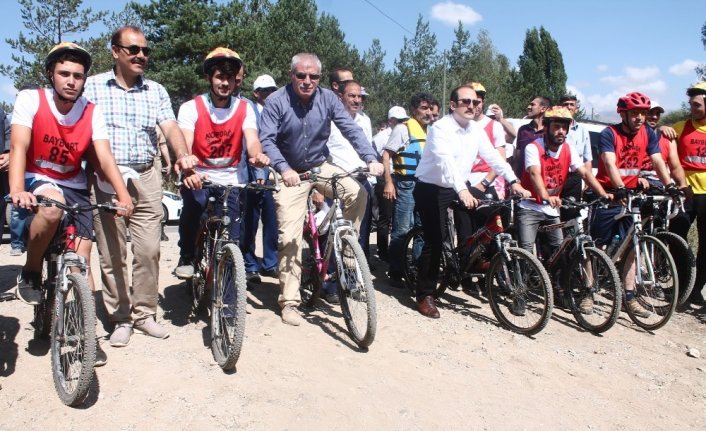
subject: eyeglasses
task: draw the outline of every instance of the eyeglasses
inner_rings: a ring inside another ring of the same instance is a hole
[[[294,74],[297,79],[300,80],[305,80],[308,76],[310,80],[314,81],[318,81],[321,77],[321,74],[309,74],[301,72],[298,72]]]
[[[122,45],[117,44],[114,46],[117,46],[127,51],[130,56],[138,55],[141,50],[143,54],[143,55],[148,57],[150,54],[152,50],[150,47],[141,47],[137,45],[124,46]]]
[[[480,99],[476,99],[464,98],[462,99],[458,99],[457,102],[459,104],[470,105],[477,106],[483,101]]]

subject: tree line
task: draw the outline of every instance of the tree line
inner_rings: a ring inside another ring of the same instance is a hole
[[[271,74],[279,85],[287,84],[291,56],[300,51],[315,52],[322,61],[324,75],[336,67],[349,67],[370,95],[366,103],[366,111],[374,121],[385,119],[389,106],[400,105],[407,107],[410,96],[419,91],[429,92],[444,104],[451,90],[462,82],[475,81],[482,82],[488,92],[488,103],[499,103],[508,117],[523,117],[528,102],[534,95],[544,95],[555,101],[566,92],[566,74],[559,45],[544,27],[526,30],[523,51],[515,65],[494,46],[489,32],[481,29],[474,38],[460,22],[454,30],[455,39],[449,48],[440,47],[426,20],[419,14],[413,38],[404,36],[403,46],[395,59],[392,71],[385,68],[386,52],[378,39],[374,39],[370,47],[361,53],[348,42],[335,16],[318,12],[315,0],[234,0],[218,3],[213,0],[152,0],[149,4],[128,3],[122,11],[115,14],[83,7],[83,0],[18,0],[25,31],[6,41],[14,51],[11,64],[0,65],[0,74],[10,77],[18,90],[28,84],[45,85],[42,60],[52,46],[60,41],[72,40],[87,48],[94,56],[93,74],[103,72],[112,66],[109,48],[110,33],[119,26],[129,24],[142,28],[153,50],[147,75],[167,88],[176,111],[180,104],[207,89],[200,68],[205,54],[217,46],[226,46],[238,51],[245,63],[244,95],[248,95],[255,77],[264,73]],[[105,30],[99,36],[84,38],[79,37],[96,25]],[[701,34],[706,39],[706,24]]]

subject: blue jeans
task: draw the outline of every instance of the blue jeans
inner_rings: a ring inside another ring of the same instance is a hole
[[[391,275],[401,275],[402,271],[403,247],[403,243],[406,235],[414,226],[421,226],[420,218],[418,213],[415,209],[415,200],[413,194],[417,182],[414,180],[401,180],[393,177],[395,182],[396,196],[394,204],[394,208],[391,237],[389,248],[390,258],[390,264],[389,271]]]
[[[212,188],[197,190],[193,190],[182,186],[181,193],[183,201],[183,208],[181,217],[179,223],[179,232],[180,238],[178,244],[180,248],[180,256],[193,257],[195,252],[195,245],[196,239],[200,225],[200,220],[206,209],[209,197],[213,196],[217,200],[214,202],[216,214],[221,214],[223,191],[222,189]],[[231,218],[231,222],[229,230],[231,240],[238,241],[240,233],[240,195],[239,190],[232,190],[228,199],[228,212]]]
[[[629,217],[625,217],[619,220],[614,220],[614,216],[618,214],[621,210],[621,205],[616,205],[605,208],[598,207],[595,211],[593,219],[590,224],[590,234],[594,240],[597,246],[601,246],[610,244],[614,236],[618,236],[622,239],[625,238],[627,233],[632,225],[632,219]]]
[[[247,272],[256,272],[261,269],[268,270],[276,270],[278,265],[277,252],[278,230],[274,200],[271,192],[256,192],[248,191],[245,196],[245,209],[243,217],[243,229],[241,233],[241,247]],[[257,258],[255,253],[256,245],[256,236],[259,223],[261,216],[263,225],[263,256],[261,264]]]

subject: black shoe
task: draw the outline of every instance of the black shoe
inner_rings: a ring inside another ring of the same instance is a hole
[[[402,276],[396,273],[389,272],[388,274],[389,282],[390,280],[390,285],[397,288],[404,288],[406,287]]]
[[[246,274],[246,280],[248,283],[257,284],[261,284],[261,279],[259,273],[255,271],[247,271]]]
[[[96,341],[96,352],[94,364],[94,367],[98,367],[103,366],[107,363],[107,355],[102,349],[97,339]]]
[[[698,306],[706,306],[706,300],[700,293],[700,292],[695,293],[697,294],[691,294],[689,298],[689,302],[693,305]]]
[[[278,271],[276,268],[272,268],[267,270],[263,269],[260,270],[259,274],[264,277],[268,277],[277,279],[279,275],[278,276]]]
[[[335,292],[333,293],[323,295],[323,299],[330,304],[335,305],[339,304],[340,302],[339,296]]]

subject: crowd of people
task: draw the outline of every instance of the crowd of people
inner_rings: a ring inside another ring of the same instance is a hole
[[[49,87],[20,91],[4,135],[0,166],[5,181],[3,189],[17,209],[29,212],[20,234],[27,246],[27,259],[18,278],[17,297],[31,305],[40,299],[41,258],[62,217],[55,208],[33,207],[39,194],[70,203],[115,201],[122,209],[116,216],[104,212],[81,220],[79,253],[88,259],[95,231],[105,309],[113,328],[108,342],[114,347],[127,346],[134,329],[161,340],[170,336],[166,327],[156,321],[160,256],[162,179],[159,158],[182,175],[183,212],[179,224],[179,261],[173,273],[182,280],[193,277],[196,230],[210,196],[219,197],[213,188],[202,189],[204,178],[223,184],[266,180],[266,165],[273,167],[284,185],[279,192],[249,192],[232,195],[227,208],[240,222],[230,224],[230,238],[238,238],[245,260],[246,278],[252,289],[265,277],[278,278],[282,323],[297,326],[301,324],[299,287],[302,261],[302,227],[309,197],[322,207],[333,193],[322,180],[302,182],[301,174],[318,167],[322,177],[366,167],[370,175],[341,179],[343,214],[358,229],[360,243],[371,264],[387,265],[390,285],[403,287],[403,240],[410,229],[421,224],[424,234],[416,288],[418,313],[430,318],[440,318],[433,293],[437,283],[443,244],[448,238],[446,211],[456,200],[468,209],[454,214],[459,236],[466,237],[485,222],[482,212],[473,210],[481,199],[521,195],[527,198],[518,208],[518,243],[532,252],[539,226],[558,222],[562,196],[580,198],[588,191],[612,200],[610,207],[599,210],[591,230],[599,247],[627,228],[613,219],[628,188],[655,186],[681,190],[687,197],[686,210],[672,228],[684,238],[694,220],[698,227],[698,263],[706,260],[706,81],[687,89],[692,117],[671,127],[656,128],[663,108],[637,91],[619,98],[616,109],[622,121],[602,131],[597,160],[593,160],[589,134],[574,118],[579,107],[575,96],[563,96],[555,107],[546,96],[533,97],[527,108],[528,123],[516,130],[496,103],[486,106],[487,91],[480,82],[458,85],[442,103],[424,91],[410,96],[409,106],[390,106],[387,121],[379,124],[374,135],[371,120],[363,111],[367,93],[348,68],[337,68],[328,75],[329,88],[324,88],[321,62],[314,53],[298,53],[292,57],[288,83],[280,87],[269,74],[255,78],[251,100],[242,93],[245,65],[237,52],[222,46],[204,54],[202,69],[209,90],[182,104],[175,117],[166,88],[144,76],[151,50],[141,29],[129,25],[116,30],[110,42],[114,68],[88,77],[92,55],[74,43],[60,43],[49,52],[44,63]],[[701,292],[706,280],[706,267],[699,265],[692,303],[706,305]],[[626,285],[627,304],[636,314],[646,313],[635,300]],[[255,256],[255,237],[262,221],[262,257]],[[544,245],[552,248],[561,241],[561,230],[554,230]],[[338,300],[335,289],[325,290],[323,298],[334,305]],[[173,164],[159,138],[160,133],[176,157]],[[371,252],[370,234],[377,234],[377,257]],[[97,366],[108,360],[99,346]],[[128,229],[133,260],[127,262]],[[591,310],[592,304],[581,301],[581,310]]]

